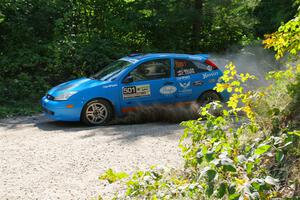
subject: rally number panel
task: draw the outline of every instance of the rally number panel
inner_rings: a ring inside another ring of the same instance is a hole
[[[142,97],[150,96],[151,94],[150,85],[139,85],[137,86],[131,86],[123,87],[122,90],[122,94],[124,99],[128,99]]]

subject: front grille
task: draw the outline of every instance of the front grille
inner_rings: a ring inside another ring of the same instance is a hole
[[[53,95],[47,94],[46,97],[48,100],[54,100],[56,98],[52,96]]]
[[[54,112],[47,109],[43,107],[43,111],[47,114],[52,115],[56,114]]]

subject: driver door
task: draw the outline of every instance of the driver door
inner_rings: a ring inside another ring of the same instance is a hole
[[[123,112],[134,110],[140,106],[148,106],[158,104],[171,103],[175,98],[175,94],[177,90],[175,84],[174,78],[171,78],[171,59],[157,59],[155,60],[148,61],[139,65],[125,77],[122,83],[121,92],[121,106]]]

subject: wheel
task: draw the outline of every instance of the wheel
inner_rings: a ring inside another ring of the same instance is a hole
[[[214,91],[208,91],[204,93],[203,93],[198,100],[198,104],[199,102],[200,106],[204,106],[209,103],[216,101],[221,101],[221,99],[218,93]]]
[[[85,124],[90,125],[105,125],[111,120],[113,115],[113,111],[112,107],[109,102],[100,99],[98,100],[94,100],[87,103],[84,107],[82,113],[81,119]]]

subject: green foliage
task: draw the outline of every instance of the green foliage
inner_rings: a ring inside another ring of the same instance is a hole
[[[130,1],[114,0],[97,0],[93,1],[79,0],[58,0],[54,1],[32,0],[3,0],[0,4],[0,104],[9,105],[15,101],[24,100],[37,103],[39,98],[51,87],[59,83],[82,76],[88,76],[96,72],[113,60],[132,52],[151,52],[155,51],[164,52],[178,52],[221,51],[233,45],[248,42],[255,37],[253,28],[257,21],[253,14],[254,10],[260,3],[259,1],[245,0],[240,1],[198,0],[181,0],[177,1],[171,0],[158,1],[154,0],[134,0]]]
[[[259,5],[255,8],[254,13],[254,14],[257,18],[258,23],[255,26],[255,30],[258,36],[263,37],[265,33],[266,34],[269,34],[275,32],[278,28],[279,26],[293,18],[297,11],[296,1],[294,0],[261,0]]]
[[[31,103],[19,101],[20,102],[15,102],[10,104],[2,105],[0,107],[0,118],[4,118],[16,116],[29,115],[35,114],[41,112],[41,107],[36,105],[34,105]]]
[[[115,172],[111,169],[108,170],[98,178],[101,180],[106,180],[110,183],[113,183],[117,181],[128,177],[129,175],[123,172],[118,172],[120,173]]]
[[[282,193],[280,189],[282,187],[276,173],[271,172],[272,168],[284,165],[290,147],[295,141],[295,137],[299,131],[288,132],[286,131],[273,135],[270,128],[268,131],[257,122],[256,113],[253,109],[260,105],[254,102],[263,96],[260,92],[249,91],[245,91],[242,84],[255,77],[248,74],[237,74],[234,64],[229,64],[222,78],[224,82],[217,85],[217,90],[221,92],[225,90],[232,93],[229,101],[226,106],[216,102],[209,104],[202,108],[200,112],[201,116],[198,120],[187,121],[182,123],[186,128],[180,140],[179,146],[182,150],[185,165],[183,170],[165,170],[153,168],[149,171],[139,171],[134,173],[126,183],[127,188],[124,196],[120,195],[116,196],[117,199],[129,198],[138,199],[144,198],[151,199],[256,199],[270,199],[276,197],[284,197],[285,193]],[[213,115],[215,109],[219,110],[219,115]]]
[[[2,23],[4,21],[5,17],[1,12],[0,10],[0,23]]]
[[[266,44],[266,48],[272,48],[277,52],[276,57],[277,59],[281,58],[284,54],[285,53],[289,53],[294,56],[298,55],[298,54],[300,50],[300,42],[299,38],[300,32],[300,13],[298,13],[296,17],[285,24],[279,27],[278,31],[272,34],[268,35],[266,35],[266,39],[264,41],[265,46]]]
[[[300,143],[299,139],[300,119],[300,67],[299,62],[297,65],[297,60],[299,60],[299,36],[300,32],[299,9],[296,17],[280,27],[277,32],[267,36],[264,42],[267,48],[273,48],[276,52],[276,58],[278,59],[287,54],[292,61],[285,70],[270,73],[268,77],[272,79],[274,84],[270,86],[267,90],[263,91],[266,95],[262,99],[261,103],[263,103],[264,107],[269,109],[269,115],[271,115],[268,119],[264,117],[261,123],[272,128],[271,129],[273,134],[279,135],[283,133],[287,133],[293,143],[284,153],[286,157],[284,164],[276,167],[280,177],[287,182],[294,182],[296,189],[294,196],[300,196],[299,186],[300,184],[300,163],[298,159],[300,155]],[[276,159],[281,159],[282,155],[280,152]],[[280,169],[289,172],[287,173],[280,173]],[[269,96],[275,98],[267,98]]]

